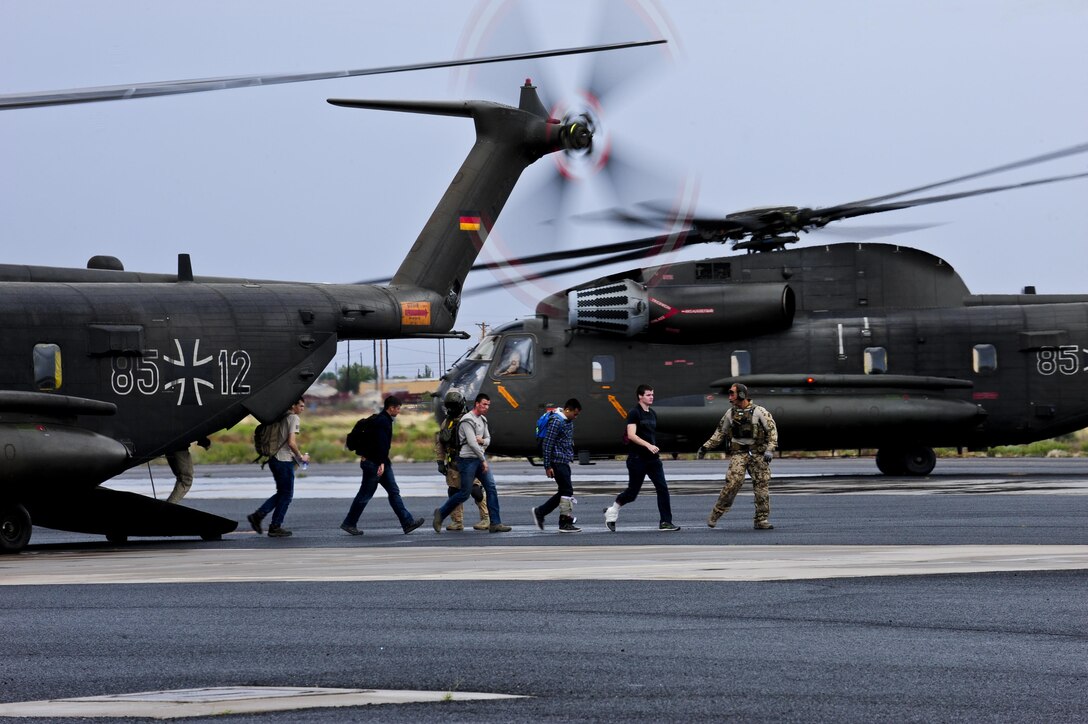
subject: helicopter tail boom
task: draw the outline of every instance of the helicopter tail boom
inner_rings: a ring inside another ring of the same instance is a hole
[[[428,317],[427,332],[442,332],[452,328],[459,308],[464,281],[521,174],[528,166],[544,155],[563,149],[579,150],[588,148],[592,140],[592,131],[580,122],[564,124],[549,118],[531,82],[527,80],[521,91],[519,108],[482,101],[443,102],[437,101],[377,101],[329,99],[338,106],[468,117],[474,119],[477,140],[392,280],[390,290],[400,299],[437,297],[440,301],[436,306],[424,300],[416,314]]]

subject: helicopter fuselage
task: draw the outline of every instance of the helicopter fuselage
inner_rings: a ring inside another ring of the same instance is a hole
[[[952,268],[940,258],[909,248],[875,244],[843,244],[681,263],[610,276],[542,301],[536,318],[504,325],[446,375],[446,387],[461,384],[466,395],[476,394],[467,382],[492,396],[492,453],[507,455],[535,455],[534,423],[541,411],[576,396],[584,407],[577,423],[576,446],[583,457],[622,454],[624,420],[640,383],[655,386],[660,447],[666,452],[692,452],[709,437],[728,405],[724,392],[733,381],[747,384],[755,400],[775,414],[782,450],[877,448],[885,452],[882,470],[928,473],[933,447],[983,448],[1049,438],[1088,427],[1088,295],[972,295]],[[649,315],[624,327],[613,312],[621,306],[617,283],[626,280],[641,290],[629,294],[627,310],[649,300]],[[526,374],[499,376],[506,349],[532,354]],[[787,291],[761,297],[747,290],[776,285]]]

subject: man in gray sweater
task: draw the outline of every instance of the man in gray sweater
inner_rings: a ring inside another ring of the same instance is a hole
[[[509,532],[512,527],[501,524],[499,504],[496,486],[486,456],[486,449],[490,442],[490,433],[485,415],[490,405],[490,399],[488,395],[481,393],[476,397],[473,409],[462,417],[457,426],[460,446],[458,466],[462,481],[480,480],[485,492],[490,520],[489,532],[494,533]],[[443,522],[457,506],[461,505],[470,497],[471,486],[462,485],[445,503],[434,511],[433,526],[436,533],[441,533]]]

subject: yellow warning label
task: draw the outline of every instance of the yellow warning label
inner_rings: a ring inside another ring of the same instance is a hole
[[[402,326],[429,326],[431,323],[431,306],[429,302],[401,302],[402,320]]]

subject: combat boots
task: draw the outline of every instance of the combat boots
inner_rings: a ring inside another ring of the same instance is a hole
[[[771,530],[775,527],[767,521],[769,520],[764,519],[762,520],[756,520],[754,523],[754,529],[759,530]]]
[[[727,513],[729,509],[727,508],[723,510],[715,506],[712,510],[707,520],[708,527],[714,528],[721,517]]]
[[[490,530],[490,522],[489,513],[485,497],[479,501],[477,503],[480,515],[480,521],[472,527],[475,530],[483,531]]]
[[[463,518],[463,506],[458,506],[455,510],[451,512],[450,518],[450,522],[446,527],[447,531],[464,531]]]

